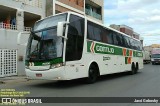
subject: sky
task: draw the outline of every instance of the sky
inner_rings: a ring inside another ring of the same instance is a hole
[[[111,25],[109,24],[125,25],[129,26],[133,28],[135,32],[139,33],[144,39],[144,46],[147,46],[153,44],[160,44],[160,0],[104,0],[104,9],[105,7],[104,14],[104,24],[107,26]]]

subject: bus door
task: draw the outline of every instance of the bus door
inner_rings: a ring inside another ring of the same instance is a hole
[[[76,78],[80,77],[81,73],[80,75],[81,68],[80,70],[79,68],[82,63],[80,60],[81,60],[83,51],[84,39],[84,18],[78,17],[80,16],[70,15],[70,22],[68,26],[68,31],[66,45],[65,58],[66,64],[66,68],[65,68],[67,76],[69,76],[69,78]]]

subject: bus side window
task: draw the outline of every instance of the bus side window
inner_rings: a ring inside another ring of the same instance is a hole
[[[142,49],[141,42],[136,41],[137,45],[137,50],[141,51]]]
[[[124,36],[122,36],[122,46],[125,47],[126,47],[125,40]]]
[[[111,31],[107,29],[106,29],[108,41],[109,44],[114,44],[113,36],[112,31]]]
[[[87,33],[87,38],[91,40],[94,40],[94,34],[93,29],[94,31],[93,25],[89,24],[89,21],[88,23],[88,27],[87,30],[88,28]]]
[[[140,46],[140,51],[144,50],[143,49],[141,42],[139,42]]]
[[[113,39],[114,45],[118,45],[118,39],[116,38],[118,38],[115,32],[112,32]]]
[[[129,48],[129,44],[128,40],[126,36],[122,36],[123,46],[124,47]]]
[[[137,50],[136,43],[134,39],[133,38],[132,44],[133,42],[133,49]]]
[[[131,47],[131,49],[135,49],[135,47],[134,40],[132,39],[130,39]]]
[[[131,48],[130,42],[128,37],[124,36],[126,37],[124,37],[126,42],[126,46],[127,48]]]
[[[116,33],[116,37],[118,42],[118,45],[124,47],[124,45],[125,45],[122,37],[121,34]]]
[[[88,39],[97,41],[101,42],[102,41],[101,36],[101,30],[100,26],[93,23],[89,21],[88,22],[88,26],[87,35],[88,33],[87,37]]]
[[[94,36],[96,41],[100,41],[101,43],[102,40],[100,34],[101,36],[101,31],[99,26],[94,25],[94,31],[93,29],[94,33]]]
[[[103,43],[108,43],[108,39],[107,36],[108,38],[107,34],[108,35],[106,31],[105,29],[104,31],[103,27],[101,33],[101,38]]]

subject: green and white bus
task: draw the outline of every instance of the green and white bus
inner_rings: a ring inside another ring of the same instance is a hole
[[[88,18],[85,15],[81,15],[77,13],[71,12],[66,12],[62,13],[56,15],[45,18],[36,22],[31,32],[28,42],[26,54],[26,58],[25,62],[26,68],[25,67],[26,74],[29,79],[35,79],[58,80],[69,80],[81,78],[85,78],[89,83],[93,83],[97,80],[98,76],[103,75],[124,72],[128,71],[132,74],[137,73],[138,69],[143,69],[143,59],[142,46],[139,40],[137,40],[125,34],[108,27],[107,27]]]

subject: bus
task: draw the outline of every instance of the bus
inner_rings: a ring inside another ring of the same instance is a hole
[[[36,22],[31,32],[28,40],[26,52],[25,67],[26,74],[29,79],[33,79],[56,80],[70,80],[82,78],[85,78],[88,83],[94,83],[99,76],[109,74],[124,72],[130,72],[130,74],[136,74],[138,70],[143,68],[143,57],[142,46],[139,40],[137,40],[125,34],[115,30],[109,27],[105,27],[105,26],[93,20],[88,18],[84,15],[72,12],[61,13],[56,15],[45,18]]]

